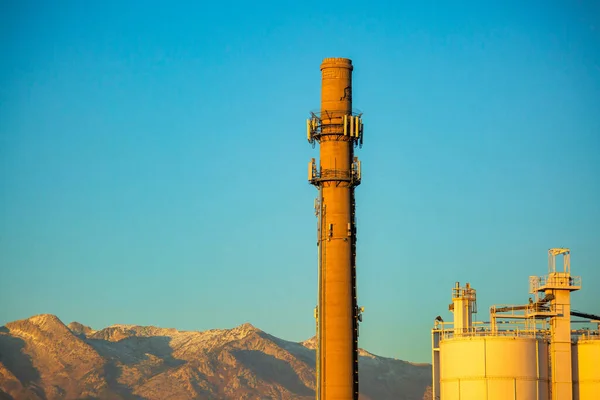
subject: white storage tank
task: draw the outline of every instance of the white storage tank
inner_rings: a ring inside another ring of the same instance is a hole
[[[440,379],[441,399],[446,400],[548,400],[548,345],[545,340],[536,338],[512,336],[466,336],[440,340]]]
[[[592,338],[587,339],[581,338],[572,346],[573,372],[573,400],[596,400],[600,398],[600,338],[596,337]]]

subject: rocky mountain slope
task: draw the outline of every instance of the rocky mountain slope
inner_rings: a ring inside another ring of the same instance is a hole
[[[314,399],[315,360],[314,339],[301,343],[289,342],[270,335],[248,324],[228,330],[212,330],[200,332],[127,325],[115,325],[96,331],[77,322],[65,325],[54,315],[38,315],[28,319],[12,322],[0,328],[0,399],[23,399],[42,400],[65,399],[157,399],[165,400],[194,399]],[[430,366],[376,356],[361,349],[359,362],[361,400],[421,400],[426,398],[431,376]]]

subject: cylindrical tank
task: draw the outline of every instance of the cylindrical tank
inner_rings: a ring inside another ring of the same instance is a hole
[[[600,339],[580,339],[577,343],[572,345],[573,375],[573,400],[597,400],[600,395]]]
[[[440,341],[440,362],[441,400],[548,400],[548,343],[542,339],[512,336],[471,336],[447,339]]]

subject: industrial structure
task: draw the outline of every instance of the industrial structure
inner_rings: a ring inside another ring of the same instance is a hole
[[[600,317],[576,311],[571,309],[571,292],[581,289],[581,277],[571,276],[570,263],[570,250],[566,248],[553,248],[548,251],[549,269],[547,276],[534,276],[529,278],[530,299],[526,305],[493,305],[490,310],[490,322],[473,322],[473,314],[477,313],[476,292],[469,284],[462,286],[457,282],[452,291],[452,302],[449,307],[453,314],[454,322],[445,322],[439,315],[435,320],[432,332],[432,364],[433,378],[432,391],[434,400],[595,400],[600,398]],[[591,324],[585,329],[572,329],[570,325],[581,322]],[[563,257],[563,266],[557,268],[556,259],[559,255]],[[571,321],[571,315],[586,320]]]
[[[362,309],[357,306],[356,277],[356,253],[355,188],[361,181],[361,166],[354,154],[355,147],[363,144],[363,126],[360,113],[352,111],[352,60],[344,58],[325,58],[321,65],[321,106],[319,111],[313,112],[307,122],[307,140],[314,146],[317,142],[320,147],[320,157],[317,163],[313,157],[308,166],[308,181],[318,188],[318,197],[315,202],[315,210],[317,217],[318,279],[318,301],[315,309],[317,348],[316,368],[317,372],[316,395],[319,400],[358,400],[358,324],[362,319]]]

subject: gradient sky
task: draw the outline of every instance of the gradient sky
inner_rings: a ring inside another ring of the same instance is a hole
[[[42,313],[53,313],[66,323],[75,320],[98,329],[111,324],[124,323],[198,330],[233,327],[247,321],[278,337],[299,342],[314,335],[313,311],[317,295],[315,189],[307,183],[307,161],[319,153],[306,142],[305,119],[320,103],[320,63],[324,57],[350,57],[354,64],[354,107],[364,111],[365,145],[357,153],[363,165],[363,183],[357,188],[359,304],[366,308],[359,346],[377,354],[420,362],[430,362],[430,331],[435,315],[452,318],[447,309],[454,281],[469,281],[478,290],[479,320],[487,320],[490,304],[528,302],[528,276],[546,274],[548,247],[571,247],[573,273],[583,277],[583,290],[573,295],[574,309],[600,313],[600,5],[592,1],[430,2],[211,2],[157,2],[5,1],[0,6],[0,324]]]

